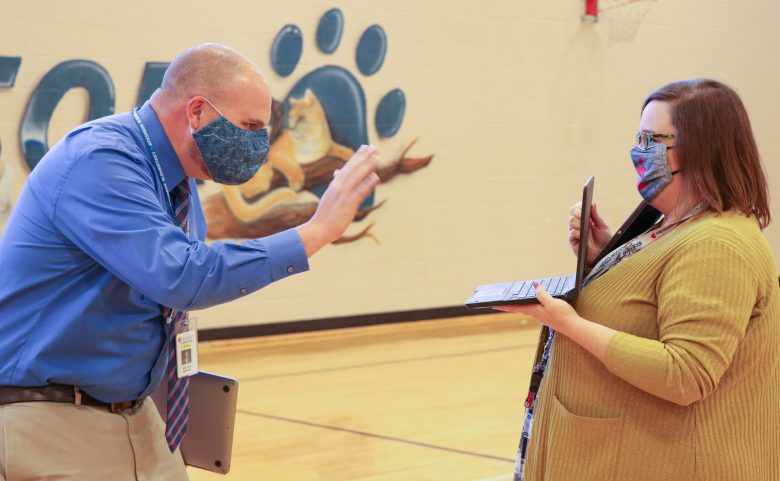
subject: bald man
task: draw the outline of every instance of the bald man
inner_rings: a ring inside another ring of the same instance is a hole
[[[0,481],[41,479],[76,480],[187,480],[178,445],[186,429],[186,378],[179,376],[175,345],[175,335],[188,332],[187,310],[205,308],[244,296],[273,282],[308,269],[308,257],[343,234],[364,198],[377,184],[375,148],[364,145],[336,174],[311,220],[295,229],[242,243],[222,242],[204,243],[206,224],[193,180],[207,179],[226,184],[240,184],[253,176],[267,155],[271,98],[268,85],[257,67],[239,53],[222,45],[206,44],[185,51],[173,61],[150,101],[135,111],[102,118],[77,127],[48,152],[27,179],[0,243]],[[149,396],[162,382],[181,396],[169,399],[167,423],[162,420]]]

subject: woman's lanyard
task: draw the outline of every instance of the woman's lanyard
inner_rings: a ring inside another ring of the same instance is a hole
[[[133,116],[146,141],[147,148],[154,161],[159,180],[161,181],[166,193],[165,198],[166,198],[168,207],[170,211],[171,218],[175,218],[175,214],[172,202],[170,198],[169,190],[165,178],[156,150],[146,129],[138,113],[138,109],[137,108],[133,110]]]
[[[624,244],[613,251],[599,262],[591,271],[583,282],[583,287],[599,277],[607,271],[648,245],[667,232],[697,215],[706,209],[706,204],[702,203],[696,206],[681,219],[667,226],[659,228],[651,229]]]

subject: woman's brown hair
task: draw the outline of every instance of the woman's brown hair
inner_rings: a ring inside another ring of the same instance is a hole
[[[746,110],[737,93],[731,88],[717,81],[708,79],[695,79],[670,83],[653,92],[645,101],[642,110],[652,101],[663,101],[671,104],[671,119],[678,132],[675,141],[675,151],[676,157],[690,187],[716,212],[733,209],[756,216],[762,229],[771,223],[768,186]]]

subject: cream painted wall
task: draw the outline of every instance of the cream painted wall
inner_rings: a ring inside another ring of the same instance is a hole
[[[639,201],[634,185],[635,175],[628,156],[643,99],[651,90],[669,81],[692,77],[715,77],[737,88],[749,110],[770,181],[773,211],[780,220],[780,144],[776,114],[780,109],[780,3],[775,0],[659,0],[650,4],[632,42],[611,43],[609,17],[595,24],[581,22],[581,0],[500,0],[469,2],[455,0],[235,1],[105,2],[86,0],[66,2],[4,2],[0,25],[0,55],[24,58],[13,89],[0,89],[0,162],[3,166],[0,196],[12,203],[26,175],[17,133],[29,95],[46,72],[64,60],[83,58],[99,63],[111,73],[117,93],[116,112],[126,111],[134,105],[145,61],[169,61],[184,48],[207,41],[227,43],[246,54],[267,73],[275,98],[283,98],[298,78],[319,65],[338,64],[355,73],[366,93],[369,120],[383,94],[396,86],[406,93],[407,111],[400,132],[391,140],[380,140],[371,124],[368,132],[387,161],[412,139],[420,138],[412,154],[436,154],[431,166],[378,187],[376,197],[387,204],[369,216],[377,242],[367,239],[326,248],[311,260],[311,272],[290,278],[236,302],[197,313],[202,328],[310,319],[461,305],[475,284],[572,272],[574,261],[566,242],[567,212],[588,175],[596,175],[595,199],[608,222],[615,228]],[[297,24],[304,32],[304,50],[300,65],[289,78],[280,78],[270,67],[269,52],[275,34],[287,23]],[[364,77],[355,69],[355,47],[363,29],[377,22],[388,32],[389,50],[383,67],[375,76]],[[340,7],[346,19],[340,50],[327,56],[315,48],[314,36],[320,16],[331,7]],[[84,119],[87,95],[74,89],[59,104],[50,129],[50,144]],[[777,222],[765,231],[776,254],[780,257],[780,228]]]

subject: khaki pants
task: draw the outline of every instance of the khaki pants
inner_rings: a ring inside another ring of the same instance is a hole
[[[103,481],[186,481],[188,477],[179,450],[171,454],[164,437],[164,424],[153,402],[147,398],[139,407],[118,413],[112,413],[104,409],[53,402],[26,402],[0,406],[0,481],[64,481],[68,480]]]

